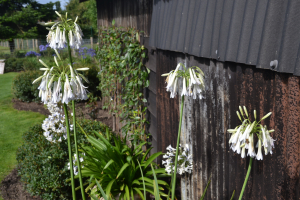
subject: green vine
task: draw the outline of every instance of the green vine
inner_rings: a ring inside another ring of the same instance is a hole
[[[145,116],[147,107],[144,105],[147,101],[144,96],[143,91],[144,88],[149,86],[148,71],[143,62],[146,57],[146,49],[140,45],[139,38],[139,32],[133,28],[126,29],[114,26],[114,21],[113,26],[100,29],[100,44],[96,51],[97,51],[97,58],[100,60],[101,70],[98,76],[100,80],[99,89],[101,90],[103,99],[105,99],[103,108],[106,109],[120,117],[121,122],[125,123],[121,131],[126,134],[129,133],[133,138],[136,145],[138,140],[146,140],[145,129],[145,125],[147,122]]]

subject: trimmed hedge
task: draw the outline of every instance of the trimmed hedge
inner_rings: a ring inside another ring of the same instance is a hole
[[[60,199],[72,199],[71,185],[70,182],[66,182],[70,177],[70,173],[67,168],[68,158],[68,154],[67,139],[59,143],[52,143],[45,139],[41,126],[40,124],[34,126],[28,131],[23,134],[24,144],[17,150],[18,172],[21,177],[22,182],[24,182],[26,188],[29,193],[35,196],[39,196],[43,199],[47,200]],[[95,136],[92,132],[92,130],[99,131],[105,133],[107,126],[98,121],[84,120],[80,120],[79,123],[86,133]],[[87,144],[88,142],[86,138],[79,128],[77,128],[78,138],[78,144]],[[79,182],[76,182],[76,186],[79,186]],[[72,146],[74,153],[74,142]]]
[[[42,72],[40,71],[27,71],[19,74],[14,78],[13,83],[13,93],[16,98],[22,101],[29,102],[33,102],[31,101],[37,102],[41,102],[41,100],[39,96],[39,90],[37,89],[39,85],[40,84],[32,84],[33,81],[37,78],[42,75]]]

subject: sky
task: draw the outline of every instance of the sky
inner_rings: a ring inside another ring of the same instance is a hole
[[[44,4],[51,2],[50,1],[54,2],[59,1],[61,2],[61,8],[64,9],[65,9],[65,4],[69,1],[67,0],[35,0],[39,3]]]

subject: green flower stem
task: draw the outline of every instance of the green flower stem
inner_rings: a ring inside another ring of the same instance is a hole
[[[81,166],[80,159],[79,161],[78,147],[77,142],[76,125],[76,121],[75,106],[75,102],[76,101],[72,100],[73,119],[73,128],[74,132],[75,148],[76,156],[77,158],[78,172],[80,183],[82,198],[84,200],[85,200],[85,194],[82,181]]]
[[[175,165],[173,180],[172,185],[172,200],[174,200],[175,194],[176,179],[177,171],[177,165],[178,159],[179,147],[181,131],[182,119],[184,103],[184,94],[181,99],[181,104],[180,117],[178,133],[177,144],[176,148]]]
[[[239,200],[242,200],[243,195],[245,188],[247,184],[248,179],[251,171],[253,159],[254,158],[250,157],[250,160],[247,173],[246,176],[242,189],[241,194],[240,192]]]
[[[74,179],[73,168],[72,151],[71,147],[70,134],[69,120],[68,115],[67,105],[65,103],[63,104],[65,117],[67,132],[68,149],[69,154],[70,170],[71,178],[72,192],[73,200],[76,200],[75,187]]]
[[[72,101],[73,119],[73,126],[74,134],[75,150],[77,162],[80,185],[82,197],[83,200],[85,200],[85,194],[82,181],[81,167],[79,158],[78,149],[77,141],[76,124],[76,120],[75,103],[73,99]],[[67,33],[66,35],[68,50],[69,59],[71,67],[73,67],[73,65],[71,53],[71,49],[69,45],[69,38]],[[73,186],[72,189],[73,191]]]

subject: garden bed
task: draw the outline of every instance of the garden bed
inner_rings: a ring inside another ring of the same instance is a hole
[[[5,177],[5,178],[1,183],[0,188],[0,192],[4,200],[41,200],[41,198],[39,197],[33,197],[28,193],[24,190],[24,186],[22,182],[20,180],[20,176],[18,176],[17,169],[14,169],[9,175]]]
[[[15,169],[7,176],[3,180],[0,185],[0,191],[1,195],[4,200],[16,200],[20,199],[29,200],[40,200],[40,197],[33,197],[28,193],[24,190],[24,185],[20,180],[20,176],[18,176],[17,169]],[[45,115],[49,115],[51,113],[45,108],[43,103],[30,102],[30,103],[19,101],[21,100],[13,99],[13,107],[17,110],[31,111],[40,113]],[[113,120],[111,116],[108,111],[102,109],[102,101],[97,101],[96,103],[98,110],[96,113],[96,120],[102,122],[111,128],[112,128],[113,124]],[[77,114],[80,118],[83,117],[86,119],[92,119],[89,114],[90,112],[89,108],[86,107],[86,103],[82,102],[76,104]]]
[[[38,112],[45,115],[49,115],[51,113],[45,108],[43,103],[29,102],[31,103],[23,102],[17,99],[13,99],[13,106],[16,110],[20,110]],[[97,108],[99,108],[96,115],[96,119],[94,120],[100,121],[109,126],[112,130],[113,126],[113,121],[112,116],[107,110],[103,110],[102,107],[102,102],[97,100],[96,105],[97,103]],[[86,103],[82,102],[83,103],[76,103],[77,116],[82,117],[86,119],[92,119],[90,115],[88,114],[90,113],[89,108],[86,108]]]

